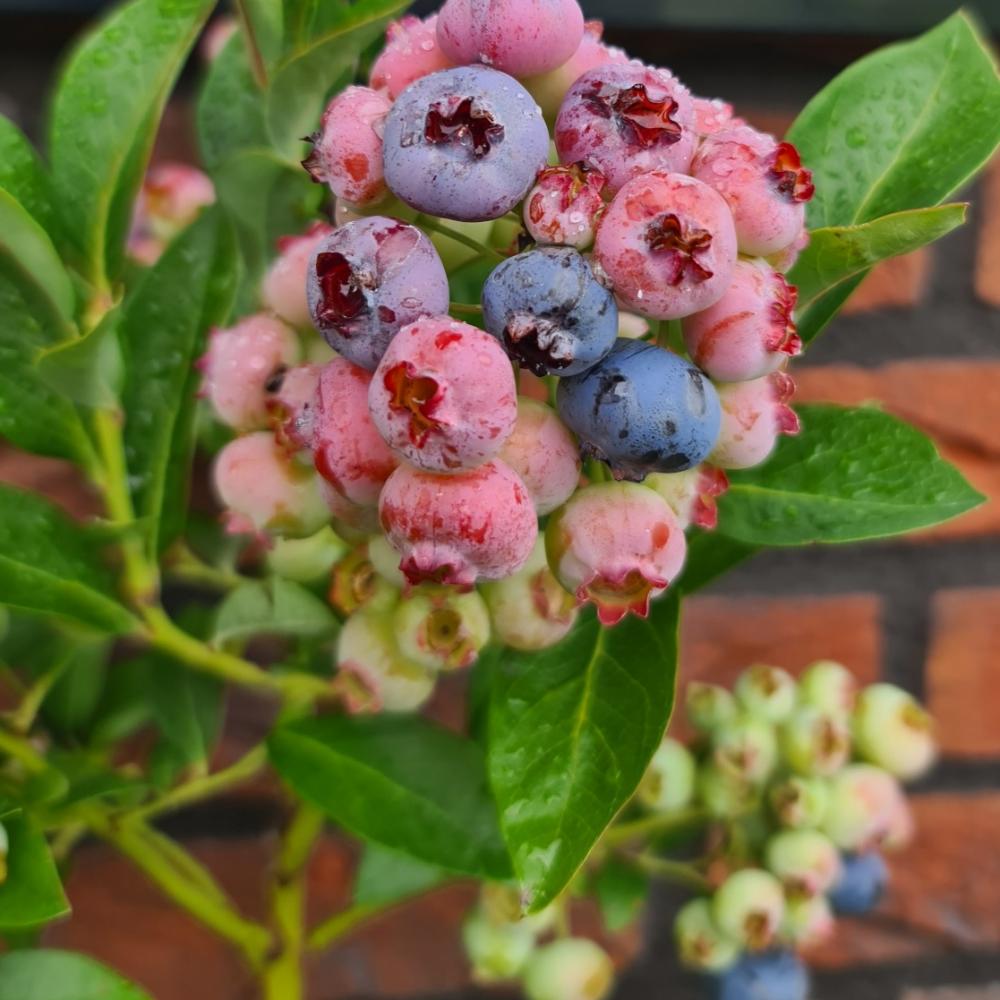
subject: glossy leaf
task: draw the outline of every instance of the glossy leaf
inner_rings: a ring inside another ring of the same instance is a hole
[[[53,391],[75,402],[89,407],[113,409],[117,406],[122,374],[121,354],[118,339],[119,307],[113,307],[95,328],[85,335],[42,350],[38,355],[35,363],[40,377]]]
[[[99,543],[55,506],[38,496],[0,484],[0,602],[26,610],[57,615],[106,632],[128,632],[134,625],[134,618],[116,599],[110,575],[104,566]]]
[[[612,858],[603,866],[594,879],[594,894],[599,904],[606,929],[615,932],[622,930],[637,920],[649,895],[650,885],[648,877],[625,862]]]
[[[31,143],[14,123],[0,114],[0,187],[7,192],[54,238],[58,236],[58,216],[54,203],[50,180],[46,168]]]
[[[851,65],[811,100],[788,133],[814,174],[816,194],[808,209],[810,229],[867,222],[891,213],[937,205],[968,181],[990,157],[1000,141],[1000,80],[988,46],[966,13],[960,11],[917,39],[883,48]]]
[[[87,275],[99,285],[106,273],[114,276],[120,268],[134,199],[143,175],[164,104],[189,51],[214,5],[214,0],[132,0],[109,15],[78,44],[65,67],[53,101],[49,140],[53,185],[66,230],[82,255]]]
[[[967,206],[962,203],[900,212],[857,225],[822,228],[810,233],[810,243],[800,256],[788,278],[798,286],[798,322],[800,335],[807,342],[821,329],[828,313],[822,302],[829,292],[856,275],[862,274],[879,261],[910,252],[942,237],[964,222]]]
[[[223,686],[215,678],[188,670],[166,656],[148,656],[150,664],[150,680],[149,693],[152,703],[153,716],[160,730],[184,765],[207,760],[214,747],[221,728],[223,708]]]
[[[249,582],[233,590],[219,606],[212,638],[213,643],[219,645],[229,642],[245,640],[255,635],[269,634],[288,635],[301,638],[329,635],[337,628],[337,620],[327,604],[303,586],[279,577],[273,577],[266,582]]]
[[[539,911],[564,890],[612,819],[633,794],[665,730],[673,706],[677,661],[678,600],[670,594],[652,604],[649,619],[629,618],[612,628],[603,628],[589,613],[565,640],[546,651],[525,653],[504,649],[490,653],[494,669],[489,728],[488,764],[491,784],[500,812],[500,821],[528,911]]]
[[[86,736],[103,693],[107,679],[109,644],[106,640],[82,641],[80,636],[65,636],[64,641],[67,653],[58,678],[43,702],[42,713],[46,724],[55,734],[70,740]]]
[[[364,848],[355,879],[353,898],[354,905],[383,905],[418,895],[440,884],[447,879],[447,875],[438,867],[382,847],[374,843],[367,843]]]
[[[874,407],[847,409],[831,406],[806,406],[799,409],[804,430],[797,437],[783,437],[771,458],[759,468],[730,473],[730,489],[720,500],[719,532],[749,545],[772,546],[799,545],[814,542],[847,542],[899,534],[946,521],[980,504],[984,500],[952,465],[940,458],[932,442],[916,429]]]
[[[150,1000],[148,994],[113,971],[84,955],[56,950],[43,949],[15,951],[0,957],[0,1000]]]
[[[0,886],[0,931],[31,927],[46,923],[69,912],[69,907],[51,854],[44,836],[31,823],[22,812],[5,817],[3,822],[9,841],[6,878]],[[0,964],[0,998],[3,998],[7,983]],[[29,992],[20,996],[19,1000],[33,995]]]
[[[150,550],[155,553],[167,547],[183,530],[190,466],[195,444],[194,419],[198,375],[193,364],[203,352],[208,329],[228,318],[238,277],[238,264],[232,231],[216,209],[209,209],[169,246],[155,266],[149,269],[124,304],[119,330],[125,373],[121,402],[125,413],[124,444],[136,516],[148,519]]]
[[[257,49],[261,56],[265,68],[272,65],[281,53],[284,30],[283,19],[283,0],[246,0],[240,5],[244,12]]]
[[[268,742],[273,765],[292,789],[354,835],[450,871],[488,878],[506,878],[510,869],[487,784],[482,752],[476,744],[420,718],[401,715],[328,717],[298,721],[275,730]]]

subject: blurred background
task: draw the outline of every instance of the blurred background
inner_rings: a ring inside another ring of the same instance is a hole
[[[794,369],[801,400],[855,404],[873,399],[929,433],[990,502],[956,522],[899,543],[769,553],[751,561],[687,604],[682,639],[682,684],[693,677],[731,680],[739,668],[758,659],[798,670],[817,657],[838,658],[867,682],[884,676],[925,698],[940,724],[943,763],[916,790],[917,841],[893,862],[893,889],[873,919],[842,926],[835,941],[813,956],[818,1000],[1000,1000],[1000,562],[1000,162],[971,191],[971,223],[938,245],[876,267],[839,318]],[[698,95],[724,97],[751,123],[780,135],[806,100],[849,62],[885,42],[918,32],[953,12],[953,0],[583,0],[586,14],[606,21],[606,39],[646,61],[671,67]],[[235,958],[102,846],[84,845],[68,884],[76,915],[48,933],[52,944],[86,950],[121,968],[162,1000],[247,1000],[254,995]],[[312,971],[315,1000],[391,997],[472,998],[457,932],[472,892],[458,885],[391,915],[318,960]],[[69,40],[105,5],[94,0],[0,0],[0,110],[39,137],[49,80]],[[171,818],[169,832],[186,839],[248,910],[262,905],[257,880],[282,810],[276,788],[261,782],[230,799]],[[659,894],[639,930],[615,936],[611,946],[626,965],[615,1000],[697,997],[696,983],[676,968],[670,939],[671,897]],[[25,457],[0,445],[0,478],[47,491],[73,510],[86,511],[88,498],[61,463]],[[196,159],[190,116],[200,67],[193,60],[166,115],[158,158]],[[351,849],[331,835],[317,855],[311,875],[318,909],[327,910],[350,894]],[[218,763],[231,761],[269,722],[259,703],[233,698]],[[1000,0],[980,0],[973,10],[996,38],[1000,32]],[[453,721],[460,713],[462,691],[455,685],[440,696],[434,711]],[[593,914],[583,913],[580,930],[597,925]]]

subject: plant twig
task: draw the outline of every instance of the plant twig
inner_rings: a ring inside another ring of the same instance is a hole
[[[19,761],[29,773],[41,773],[47,769],[48,765],[43,756],[39,754],[26,738],[12,733],[5,729],[0,728],[0,754],[5,754]]]
[[[690,863],[659,857],[645,852],[636,854],[625,852],[621,856],[642,871],[656,878],[685,886],[699,892],[711,891],[711,882]]]
[[[246,40],[250,64],[255,82],[261,90],[265,90],[268,85],[266,65],[259,44],[254,26],[246,4],[246,0],[236,0],[236,6],[243,33]]]
[[[481,305],[477,304],[469,304],[454,302],[449,303],[449,312],[455,314],[461,315],[478,316],[482,315],[483,309]]]
[[[165,571],[177,581],[221,591],[228,591],[250,581],[250,578],[234,571],[214,566],[201,559],[185,544],[178,544],[172,548],[165,563]]]
[[[386,903],[375,903],[355,904],[331,916],[316,926],[310,933],[307,940],[307,949],[311,951],[322,951],[360,925],[384,913],[407,900],[401,899]]]
[[[617,824],[611,827],[604,836],[603,843],[608,846],[615,846],[647,836],[665,833],[707,823],[709,819],[708,814],[703,809],[692,808],[670,813],[654,813],[633,821]]]
[[[506,260],[507,258],[503,253],[458,231],[434,221],[422,215],[417,218],[416,224],[421,228],[451,239],[475,251],[482,257],[492,257],[498,260]]]

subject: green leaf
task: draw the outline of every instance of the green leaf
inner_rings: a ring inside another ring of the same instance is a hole
[[[0,1000],[150,1000],[148,994],[89,957],[64,951],[43,949],[17,951],[0,957]]]
[[[49,147],[54,190],[66,228],[84,259],[87,277],[101,287],[105,275],[116,276],[123,262],[123,248],[135,199],[167,96],[216,0],[132,0],[109,15],[77,45],[64,70],[54,98],[50,124]]]
[[[176,539],[183,530],[190,469],[195,443],[195,399],[198,376],[193,364],[204,349],[207,330],[228,318],[236,285],[238,264],[232,232],[217,209],[208,209],[171,244],[155,266],[149,269],[124,304],[119,330],[126,377],[121,397],[125,414],[124,445],[136,516],[149,519],[149,550],[156,555]]]
[[[90,729],[90,743],[95,746],[110,746],[126,738],[152,719],[152,710],[149,695],[151,666],[145,656],[140,656],[127,660],[112,663],[101,701]]]
[[[338,7],[328,3],[324,9],[324,21],[318,33],[283,60],[276,70],[268,92],[267,111],[268,128],[275,147],[284,154],[293,155],[302,148],[300,140],[318,127],[323,107],[331,90],[350,81],[362,51],[383,33],[389,20],[407,8],[409,0],[361,0]]]
[[[0,188],[5,189],[54,239],[60,235],[50,180],[45,167],[33,146],[13,122],[0,114]]]
[[[278,772],[297,794],[321,808],[329,817],[355,835],[449,871],[489,878],[503,878],[509,875],[509,863],[497,825],[495,807],[489,796],[482,752],[477,745],[418,717],[386,715],[362,717],[327,717],[304,720],[278,728],[269,739],[271,759]]]
[[[34,926],[48,922],[69,912],[69,905],[65,897],[57,871],[45,838],[21,812],[7,817],[2,821],[9,839],[6,878],[0,886],[0,929],[7,930]],[[0,964],[0,999],[8,986]],[[20,995],[19,1000],[33,995],[29,992]]]
[[[185,669],[175,661],[165,657],[152,655],[148,657],[151,665],[149,694],[151,698],[154,717],[166,740],[179,756],[183,765],[205,761],[212,752],[221,728],[223,709],[223,687],[215,678]]]
[[[330,635],[337,627],[338,621],[327,604],[303,586],[279,577],[273,577],[265,582],[251,582],[235,588],[219,606],[212,641],[216,645],[245,640],[255,635],[267,634],[288,635],[301,638]]]
[[[447,875],[438,867],[382,847],[374,843],[368,843],[364,847],[354,884],[353,905],[383,905],[415,896],[432,889],[447,879]]]
[[[606,929],[611,932],[623,930],[638,918],[649,894],[650,886],[648,878],[634,867],[612,857],[601,869],[594,881],[594,893],[600,906]]]
[[[754,469],[730,473],[730,489],[720,500],[719,532],[749,545],[774,546],[799,545],[814,542],[847,542],[899,534],[945,521],[976,507],[983,499],[954,467],[939,457],[932,442],[913,427],[874,407],[847,409],[831,406],[808,406],[799,408],[804,430],[796,437],[784,437],[768,462]]]
[[[0,484],[0,602],[25,610],[57,615],[106,632],[119,633],[130,631],[135,625],[134,617],[116,599],[110,575],[103,564],[99,545],[78,525],[56,507],[40,497]]]
[[[109,645],[106,640],[83,642],[78,635],[68,648],[68,655],[57,680],[43,702],[42,711],[46,724],[53,732],[66,739],[80,738],[86,736],[104,690],[107,677]]]
[[[112,409],[117,407],[122,373],[121,353],[118,338],[118,326],[121,317],[119,307],[114,307],[106,313],[99,324],[86,335],[42,350],[36,361],[38,372],[42,379],[53,391],[78,403],[89,407]]]
[[[967,205],[952,204],[944,206],[898,212],[859,225],[829,227],[816,230],[810,234],[810,243],[802,253],[789,277],[798,288],[798,323],[800,335],[807,343],[819,332],[828,317],[829,310],[823,301],[829,292],[856,275],[863,274],[878,261],[907,253],[938,239],[965,222]]]
[[[814,175],[816,194],[807,211],[810,229],[866,222],[891,213],[938,204],[963,185],[987,162],[1000,141],[1000,81],[988,46],[966,13],[960,11],[917,39],[881,49],[850,66],[808,103],[788,134]]]
[[[684,596],[700,590],[735,566],[756,554],[757,547],[740,542],[714,531],[695,531],[688,536],[686,560],[682,574],[673,586]]]
[[[280,55],[281,51],[284,31],[283,20],[284,16],[282,0],[243,0],[241,7],[247,18],[256,45],[266,67],[271,66]]]
[[[535,654],[503,649],[489,654],[495,663],[490,717],[488,764],[491,784],[500,812],[500,820],[527,911],[536,912],[550,903],[570,882],[607,826],[633,794],[661,740],[673,707],[676,671],[678,600],[670,593],[652,604],[649,619],[629,618],[613,628],[602,628],[593,614],[584,618],[563,642]]]

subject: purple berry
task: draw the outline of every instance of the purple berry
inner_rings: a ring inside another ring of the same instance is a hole
[[[586,260],[574,249],[567,247],[539,247],[504,261],[487,277],[482,294],[484,326],[502,343],[511,358],[537,375],[571,376],[587,371],[611,350],[617,338],[618,312],[613,295],[598,281]]]
[[[418,228],[396,220],[377,216],[350,223],[337,229],[320,244],[310,263],[307,289],[310,313],[314,324],[334,350],[356,364],[370,371],[375,369],[393,337],[403,327],[424,315],[448,312],[449,294],[447,274],[432,244]]]
[[[889,871],[883,858],[877,851],[858,854],[845,854],[842,858],[842,868],[841,875],[828,894],[831,905],[838,915],[864,915],[876,906],[884,894],[889,880]]]
[[[384,139],[385,173],[387,185],[404,203],[423,213],[461,221],[495,220],[512,209],[527,193],[547,159],[549,140],[543,117],[529,93],[513,78],[489,68],[468,66],[439,72],[415,81],[399,96],[386,120]]]
[[[792,951],[773,951],[760,954],[750,954],[743,957],[715,981],[712,1000],[807,1000],[809,992],[809,977],[805,965]]]

